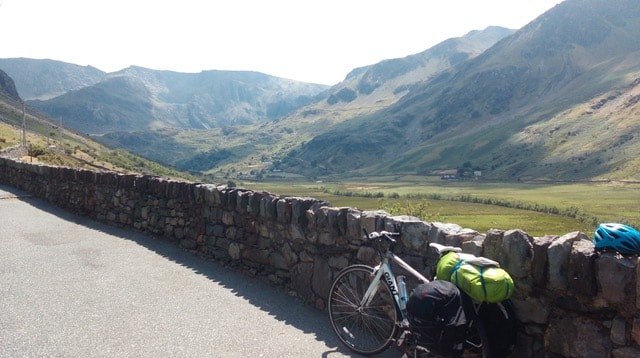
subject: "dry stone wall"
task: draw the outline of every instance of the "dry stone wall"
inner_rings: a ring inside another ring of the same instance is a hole
[[[15,158],[15,159],[23,157],[27,155],[28,155],[28,150],[26,147],[18,145],[19,146],[16,146],[0,149],[0,157]]]
[[[579,231],[560,236],[532,237],[521,230],[492,230],[482,233],[453,224],[429,223],[410,216],[391,216],[384,212],[331,207],[328,203],[311,198],[278,196],[273,194],[223,186],[175,181],[145,175],[129,175],[38,165],[0,157],[0,183],[18,188],[72,212],[113,225],[147,233],[159,238],[165,238],[200,255],[218,260],[286,287],[311,304],[324,310],[332,278],[341,269],[352,263],[376,264],[377,252],[362,239],[362,229],[400,231],[401,235],[396,252],[408,262],[428,276],[433,274],[437,255],[428,249],[428,241],[462,247],[463,251],[497,260],[513,276],[516,286],[513,302],[520,323],[518,347],[513,356],[520,357],[564,356],[569,357],[640,357],[640,321],[638,295],[638,257],[624,257],[611,253],[596,253],[589,237]]]

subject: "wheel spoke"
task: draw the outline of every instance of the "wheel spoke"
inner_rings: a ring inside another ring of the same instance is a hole
[[[382,284],[368,306],[361,307],[364,295],[372,281],[372,269],[366,266],[358,265],[344,270],[338,275],[332,287],[329,297],[329,313],[332,326],[339,339],[349,348],[361,354],[374,354],[386,349],[391,342],[397,329],[396,325],[395,308],[391,294],[387,286]]]

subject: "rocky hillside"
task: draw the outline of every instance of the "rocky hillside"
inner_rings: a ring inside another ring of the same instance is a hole
[[[0,70],[0,156],[7,156],[13,158],[29,155],[24,159],[30,162],[38,162],[61,166],[92,169],[93,170],[108,170],[126,173],[139,173],[186,179],[196,179],[189,175],[137,156],[120,149],[110,148],[61,127],[47,117],[27,106],[23,109],[22,100],[18,94],[11,78],[4,72]],[[21,147],[23,122],[26,130],[27,148]]]
[[[85,133],[103,134],[115,131],[127,132],[163,128],[205,129],[226,126],[260,123],[281,117],[304,105],[311,103],[328,86],[303,83],[271,76],[255,72],[207,71],[195,74],[152,70],[139,67],[131,67],[121,71],[108,74],[99,82],[70,91],[51,99],[29,101],[29,104],[53,118],[60,119],[65,125]]]
[[[46,100],[68,92],[74,90],[95,84],[105,79],[107,74],[91,66],[80,66],[59,61],[49,60],[40,60],[24,58],[11,58],[7,59],[0,59],[0,69],[7,73],[15,81],[18,92],[25,101],[37,99]]]
[[[341,102],[351,102],[350,97],[344,95],[346,87],[357,94],[354,99],[370,95],[376,91],[396,94],[397,95],[406,93],[415,84],[426,82],[440,73],[446,71],[463,62],[479,55],[500,40],[514,32],[514,30],[498,27],[490,27],[481,31],[475,30],[462,37],[448,39],[420,53],[396,59],[386,60],[376,64],[355,69],[349,73],[344,81],[333,89],[332,93],[326,101],[330,104]]]
[[[401,58],[384,60],[378,63],[354,69],[346,77],[344,81],[331,87],[320,101],[305,107],[291,116],[290,122],[303,122],[311,125],[315,122],[339,122],[359,116],[376,112],[393,104],[410,92],[416,87],[428,82],[438,75],[467,60],[477,56],[503,38],[513,33],[514,30],[498,27],[490,27],[486,29],[473,31],[462,37],[448,39],[422,52]]]
[[[20,97],[15,86],[13,79],[7,75],[4,71],[0,70],[0,97],[5,97],[6,99],[10,99],[20,101]]]
[[[481,170],[484,176],[505,179],[538,178],[561,179],[612,178],[638,178],[640,144],[631,140],[639,124],[637,99],[640,68],[640,3],[629,0],[566,0],[514,34],[504,39],[480,55],[414,88],[397,102],[381,111],[345,122],[315,137],[284,160],[284,169],[299,169],[306,162],[308,173],[407,172],[428,173],[443,169],[468,167]]]

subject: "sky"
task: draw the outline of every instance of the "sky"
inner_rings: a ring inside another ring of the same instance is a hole
[[[58,60],[83,66],[90,65],[106,72],[114,72],[134,65],[153,69],[195,73],[205,70],[225,70],[256,71],[271,75],[300,81],[332,85],[339,83],[352,69],[421,52],[449,38],[462,36],[473,30],[482,30],[491,25],[519,29],[563,0],[0,0],[0,58],[20,57]]]

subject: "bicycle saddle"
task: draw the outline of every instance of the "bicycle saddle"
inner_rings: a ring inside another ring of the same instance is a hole
[[[452,246],[446,246],[441,244],[435,243],[430,243],[429,246],[435,248],[438,253],[440,254],[444,254],[451,251],[456,252],[461,252],[462,250],[461,248]]]

